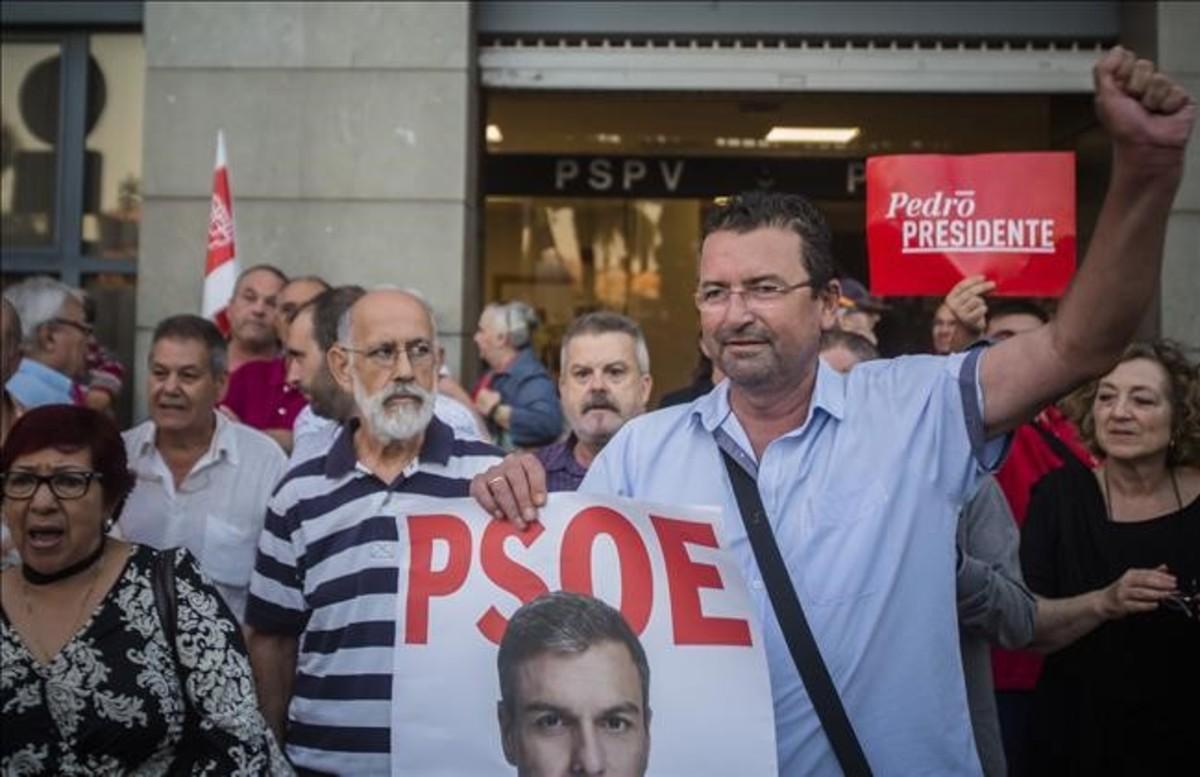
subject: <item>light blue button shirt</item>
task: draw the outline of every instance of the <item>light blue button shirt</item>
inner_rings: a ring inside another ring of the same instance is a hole
[[[597,456],[579,490],[667,503],[721,505],[725,539],[738,558],[764,631],[774,702],[780,775],[836,775],[841,774],[777,623],[743,527],[715,439],[757,477],[760,494],[809,623],[875,774],[971,775],[980,773],[968,712],[958,641],[955,598],[955,531],[959,507],[983,468],[993,468],[1002,457],[1005,439],[984,443],[977,350],[948,357],[916,356],[863,363],[844,377],[821,362],[808,418],[801,426],[770,443],[756,464],[747,435],[730,408],[727,381],[693,403],[652,413],[628,423]]]
[[[52,404],[73,404],[72,382],[69,377],[34,360],[23,358],[18,369],[6,384],[6,389],[26,409]]]

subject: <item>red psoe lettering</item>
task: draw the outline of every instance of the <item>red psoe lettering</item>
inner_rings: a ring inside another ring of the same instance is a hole
[[[691,544],[714,548],[719,547],[711,524],[674,519],[652,515],[651,520],[663,552],[670,598],[674,643],[681,645],[716,645],[751,646],[751,635],[748,623],[744,619],[706,616],[702,612],[699,592],[701,588],[724,589],[719,570],[711,564],[697,563],[689,557],[686,545]]]
[[[462,587],[468,575],[471,551],[471,535],[467,523],[453,515],[410,515],[407,520],[410,549],[410,562],[406,601],[405,640],[406,644],[427,644],[428,638],[429,604],[431,597],[446,596]],[[432,567],[434,542],[439,540],[445,542],[449,549],[446,565],[443,569],[435,571]]]
[[[485,530],[481,541],[480,558],[484,573],[492,582],[524,603],[550,591],[547,585],[531,570],[515,562],[504,553],[505,540],[509,537],[516,537],[525,547],[529,547],[544,533],[544,525],[539,522],[532,523],[525,531],[517,531],[512,523],[505,521],[491,521]],[[492,605],[477,622],[477,628],[489,640],[498,646],[509,621]]]
[[[613,539],[617,550],[621,586],[621,603],[619,608],[632,630],[639,635],[644,631],[649,619],[653,602],[653,580],[649,554],[636,528],[621,514],[609,508],[597,506],[583,509],[573,518],[564,533],[561,550],[561,582],[563,590],[593,595],[592,549],[597,536],[604,533]]]

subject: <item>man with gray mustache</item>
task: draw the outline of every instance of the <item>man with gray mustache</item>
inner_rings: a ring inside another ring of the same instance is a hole
[[[548,491],[576,491],[594,457],[627,421],[645,412],[652,387],[648,349],[641,328],[628,317],[613,312],[599,311],[584,315],[574,320],[564,335],[561,352],[560,397],[571,432],[564,440],[538,449],[533,453],[545,468]]]

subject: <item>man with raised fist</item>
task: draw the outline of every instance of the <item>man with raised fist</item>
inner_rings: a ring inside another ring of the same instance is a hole
[[[726,544],[738,558],[761,616],[774,699],[780,774],[864,773],[852,747],[833,748],[808,688],[804,686],[768,592],[727,473],[753,477],[762,505],[744,517],[757,534],[765,519],[790,583],[774,587],[800,603],[835,692],[820,696],[823,710],[839,705],[868,764],[890,774],[980,774],[961,674],[955,611],[955,529],[958,510],[983,472],[993,470],[1002,458],[1007,433],[1061,394],[1111,368],[1130,341],[1158,286],[1167,216],[1181,179],[1196,108],[1187,91],[1124,48],[1114,48],[1094,66],[1097,115],[1114,142],[1111,181],[1085,261],[1051,323],[982,349],[862,363],[843,377],[818,359],[821,331],[834,325],[838,300],[828,224],[818,210],[800,196],[752,191],[712,210],[701,247],[696,301],[706,348],[729,379],[703,398],[629,421],[597,456],[579,490],[664,503],[721,505]],[[530,455],[516,455],[476,477],[470,489],[486,510],[524,525],[545,500],[544,471]],[[848,741],[841,725],[834,729],[842,746]]]

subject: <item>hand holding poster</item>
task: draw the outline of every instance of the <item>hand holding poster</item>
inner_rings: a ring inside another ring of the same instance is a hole
[[[719,514],[708,509],[667,507],[573,494],[554,494],[539,521],[524,532],[489,517],[471,500],[396,500],[401,548],[392,725],[394,775],[538,774],[583,759],[614,775],[774,775],[776,771],[772,702],[760,630],[735,561],[720,547]],[[505,693],[498,674],[497,648],[504,644]],[[563,589],[591,596],[544,596]],[[573,648],[538,649],[539,641]]]
[[[962,278],[979,273],[997,284],[994,294],[1017,296],[1060,296],[1074,273],[1076,246],[1074,154],[1066,151],[972,155],[900,155],[868,158],[867,166],[867,233],[872,293],[883,295],[944,295]]]

